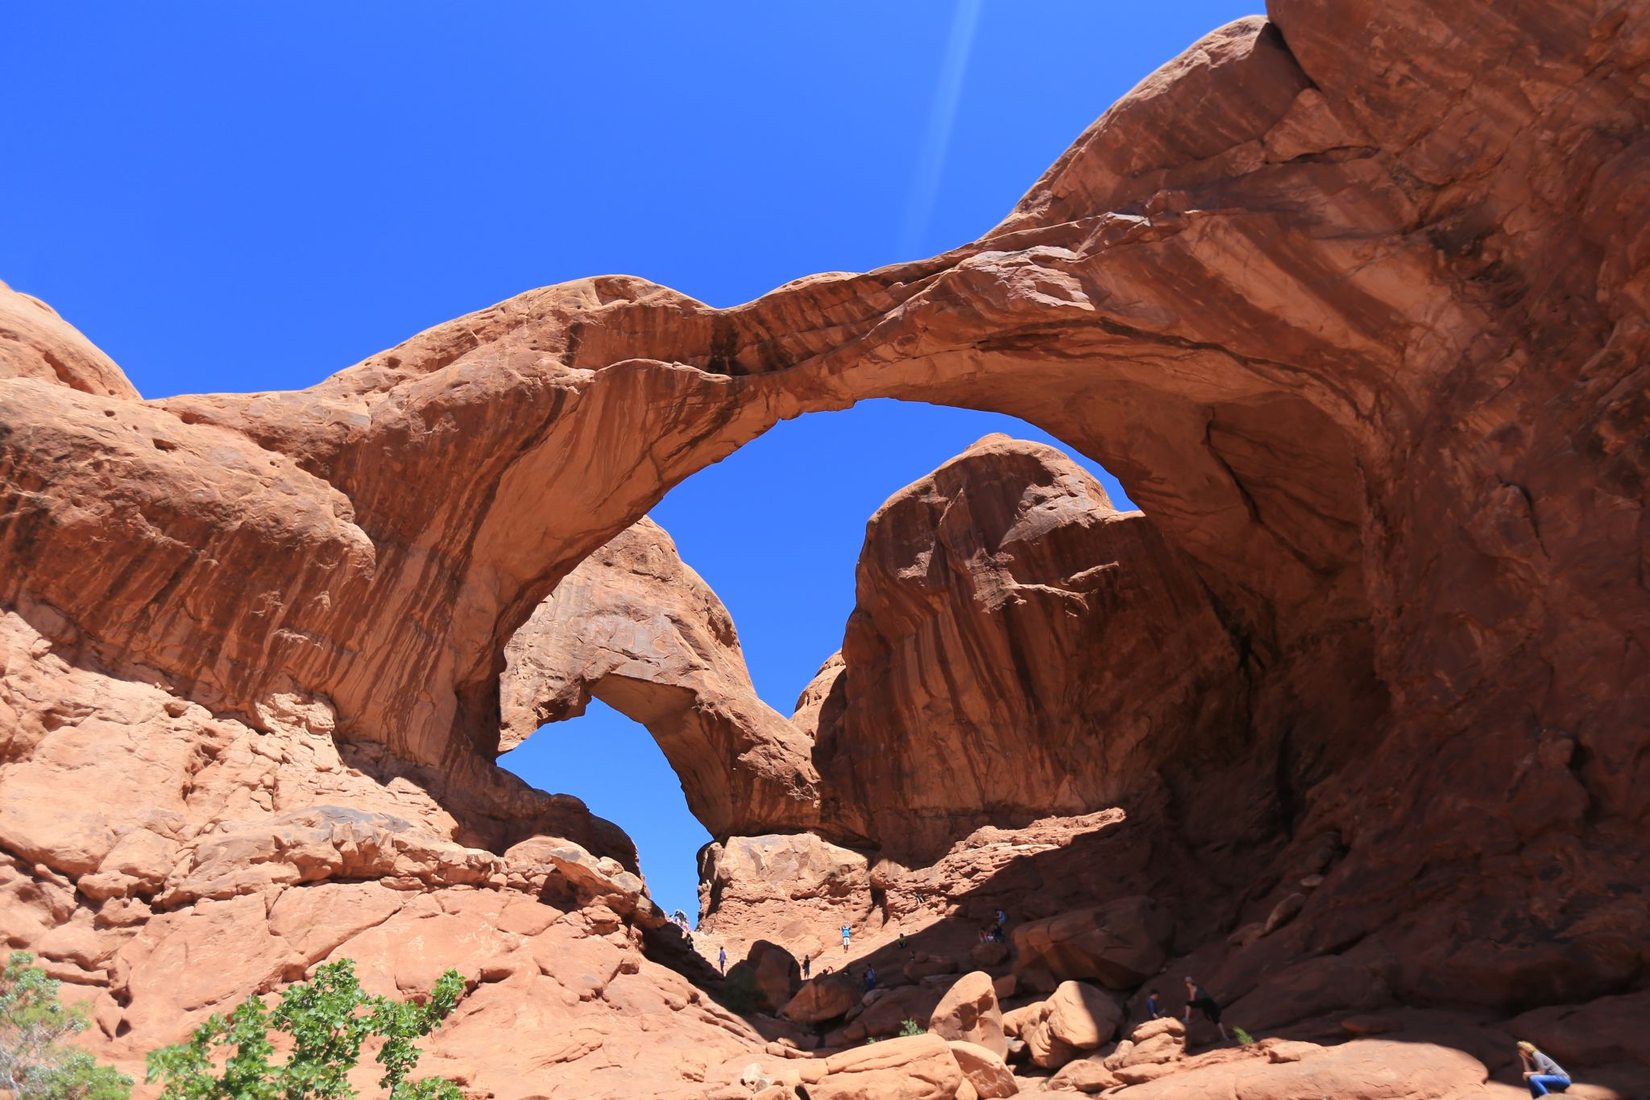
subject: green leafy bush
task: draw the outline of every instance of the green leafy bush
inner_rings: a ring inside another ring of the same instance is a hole
[[[87,1024],[83,1006],[64,1006],[58,999],[60,983],[32,964],[35,956],[25,951],[12,952],[0,976],[0,1091],[8,1091],[21,1100],[125,1100],[130,1094],[133,1081],[112,1067],[99,1065],[89,1053],[59,1043],[66,1037],[84,1030]]]
[[[1239,1027],[1234,1026],[1232,1030],[1234,1036],[1241,1046],[1252,1046],[1255,1041],[1251,1034]]]
[[[429,1034],[454,1009],[464,990],[463,978],[453,969],[439,977],[424,1005],[365,994],[348,959],[318,967],[313,980],[287,987],[273,1011],[257,996],[250,997],[225,1017],[214,1014],[187,1041],[157,1050],[148,1057],[148,1082],[164,1081],[162,1100],[335,1100],[356,1096],[346,1077],[359,1061],[363,1044],[370,1038],[383,1039],[375,1060],[385,1069],[379,1083],[392,1100],[461,1100],[458,1086],[445,1078],[407,1079],[421,1057],[414,1041]],[[283,1063],[275,1064],[271,1029],[291,1036],[291,1052]]]
[[[907,1037],[921,1035],[925,1033],[926,1029],[913,1018],[906,1018],[902,1022],[899,1034],[902,1037]]]

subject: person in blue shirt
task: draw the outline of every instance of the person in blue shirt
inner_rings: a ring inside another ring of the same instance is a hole
[[[1528,1041],[1520,1041],[1517,1045],[1520,1058],[1524,1068],[1523,1077],[1532,1097],[1546,1096],[1553,1092],[1566,1092],[1572,1082],[1568,1074],[1559,1064]]]
[[[725,976],[726,971],[727,955],[725,947],[719,950],[718,966],[721,973]]]
[[[851,929],[849,925],[845,924],[840,929],[842,940],[842,944],[844,951],[849,949],[851,937]]]
[[[1148,1019],[1156,1019],[1161,1018],[1163,1014],[1158,991],[1154,989],[1149,992],[1145,1005]]]
[[[876,974],[873,966],[867,965],[864,977],[865,988],[869,992],[875,988]]]

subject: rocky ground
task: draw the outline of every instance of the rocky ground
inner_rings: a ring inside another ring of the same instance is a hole
[[[469,987],[426,1062],[479,1097],[960,1097],[1062,1091],[1302,1100],[1518,1095],[1511,1039],[1533,1039],[1579,1075],[1574,1097],[1650,1097],[1650,587],[1644,583],[1650,441],[1650,8],[1627,0],[1273,0],[1267,14],[1214,30],[1104,113],[991,233],[950,253],[865,274],[814,275],[729,311],[620,275],[541,289],[430,330],[300,392],[141,399],[116,365],[42,303],[0,287],[0,941],[35,952],[96,1021],[85,1042],[127,1068],[218,1010],[348,955],[374,991],[415,993],[452,965]],[[673,485],[785,418],[882,395],[1021,415],[1109,466],[1145,512],[1120,514],[1082,471],[1051,449],[991,436],[894,496],[870,520],[843,642],[787,717],[756,698],[726,609],[644,514]],[[702,858],[702,927],[692,943],[648,899],[628,837],[573,798],[531,790],[496,767],[497,754],[595,697],[649,726],[715,841]],[[1177,1010],[1183,974],[1198,976],[1254,1044],[1143,1019],[1142,991],[1157,985]],[[979,940],[1002,909],[1008,943]]]

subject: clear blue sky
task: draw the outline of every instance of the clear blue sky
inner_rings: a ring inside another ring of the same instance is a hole
[[[0,279],[48,301],[119,361],[144,395],[302,387],[426,327],[533,287],[605,271],[640,274],[717,305],[733,305],[811,271],[865,269],[958,245],[993,225],[1085,126],[1131,85],[1211,28],[1261,7],[1258,1],[1169,3],[729,0],[712,4],[350,2],[9,4],[0,19],[0,89],[6,105],[0,179]],[[653,512],[734,613],[760,693],[783,711],[841,638],[864,521],[887,496],[991,430],[1035,434],[1000,416],[876,401],[787,424],[679,487]],[[655,745],[632,723],[596,707],[590,717],[542,732],[504,762],[538,786],[575,793],[633,833],[659,903],[695,911],[693,853],[705,839]]]

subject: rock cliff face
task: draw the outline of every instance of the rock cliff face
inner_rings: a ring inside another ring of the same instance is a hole
[[[724,840],[807,827],[870,852],[864,921],[967,917],[1016,875],[1076,891],[992,821],[1157,793],[1157,812],[1107,835],[1124,883],[1089,882],[1094,904],[1148,892],[1180,920],[1172,955],[1274,1021],[1411,1004],[1538,1011],[1641,990],[1650,969],[1646,474],[1650,474],[1650,207],[1650,8],[1625,0],[1274,0],[1261,17],[1217,29],[1105,112],[990,234],[951,253],[862,275],[816,275],[724,312],[634,278],[603,277],[536,291],[428,331],[302,392],[141,400],[108,359],[36,301],[0,289],[1,847],[6,941],[35,948],[93,1000],[104,1041],[129,1055],[249,988],[269,988],[336,950],[372,960],[393,985],[410,920],[453,931],[421,940],[477,974],[471,1065],[520,1006],[556,1003],[567,1047],[546,1064],[510,1061],[487,1088],[512,1094],[552,1062],[655,1069],[690,1094],[757,1038],[640,955],[674,951],[628,870],[629,842],[573,801],[526,790],[493,767],[506,738],[595,694],[647,718],[681,770],[692,803]],[[1150,520],[1071,511],[1088,490],[1032,471],[1055,515],[1006,496],[981,511],[948,477],[1001,481],[1012,462],[964,459],[880,518],[842,656],[804,696],[797,732],[751,701],[708,597],[641,533],[614,544],[672,485],[786,417],[878,395],[955,404],[1024,416],[1112,468]],[[1141,674],[1094,651],[1147,608],[1176,663],[1120,712],[1104,712],[1103,690],[1131,690]],[[683,1071],[629,1028],[646,1002],[715,1064]],[[927,662],[966,651],[971,684],[936,691]],[[1026,775],[1005,783],[999,721],[1022,731]],[[893,748],[898,767],[883,777],[843,750],[855,743]],[[526,961],[547,942],[608,962]],[[843,1079],[886,1072],[882,1055],[838,1064]],[[590,586],[604,570],[639,578],[630,594]],[[950,1082],[949,1055],[907,1044]],[[982,819],[944,860],[913,865]],[[942,592],[925,573],[941,557],[954,568]],[[1112,559],[1140,592],[1108,589]],[[1225,863],[1241,885],[1203,880]]]
[[[1240,658],[1195,574],[1141,513],[1118,513],[1095,480],[1054,448],[992,436],[890,499],[870,520],[858,570],[857,601],[840,656],[805,694],[798,722],[815,724],[815,752],[832,798],[864,815],[865,831],[888,856],[929,862],[980,824],[1012,825],[1055,814],[1079,815],[1119,804],[1162,801],[1161,770],[1193,756],[1202,768],[1223,748],[1233,759],[1243,756]]]

